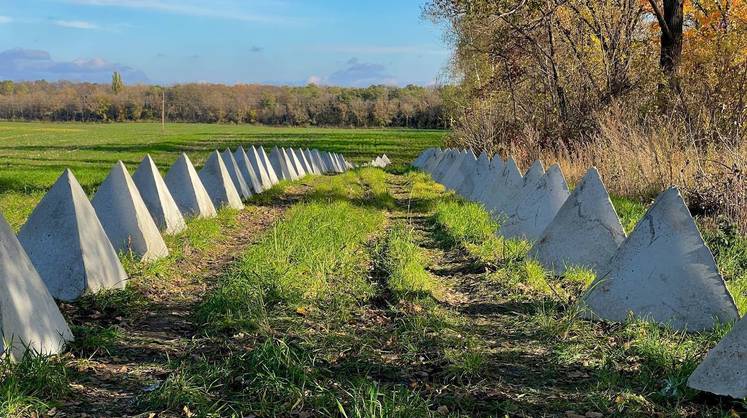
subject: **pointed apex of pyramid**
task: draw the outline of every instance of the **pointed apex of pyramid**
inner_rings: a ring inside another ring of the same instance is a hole
[[[266,166],[256,149],[252,147],[247,154],[241,149],[236,151],[235,156],[240,169],[245,178],[255,193],[261,193],[271,188],[274,183]],[[272,174],[274,175],[274,170]]]
[[[591,168],[571,194],[530,252],[530,256],[538,261],[547,269],[561,275],[565,272],[567,267],[574,266],[588,268],[596,272],[603,272],[625,238],[625,233],[596,168]]]
[[[18,238],[52,296],[63,301],[74,301],[84,294],[104,289],[123,289],[127,278],[116,252],[102,226],[90,201],[71,171],[66,170],[33,210],[26,223],[19,232]]]
[[[723,396],[729,396],[736,399],[742,399],[747,398],[747,365],[744,361],[744,356],[747,351],[747,319],[743,318],[735,324],[731,331],[712,349],[708,353],[689,378],[686,384],[691,388]]]
[[[122,252],[127,252],[131,251],[145,260],[152,260],[168,256],[168,249],[135,184],[123,163],[119,161],[112,169],[109,175],[100,186],[91,202],[101,223],[115,250]]]
[[[234,184],[219,152],[216,150],[211,153],[199,174],[199,177],[203,184],[214,206],[218,208],[225,206],[235,209],[243,209],[243,204]]]
[[[232,151],[228,147],[221,155],[223,162],[240,197],[245,200],[252,197],[251,188],[241,171]]]
[[[19,361],[27,347],[38,354],[56,354],[62,351],[66,342],[73,340],[73,336],[65,320],[32,263],[4,217],[0,215],[0,288],[0,343],[0,355],[7,354]]]
[[[165,177],[165,181],[173,197],[183,216],[187,217],[191,216],[209,218],[217,215],[216,210],[208,194],[188,156],[183,152],[170,169]]]
[[[584,298],[584,302],[591,312],[591,316],[624,323],[632,312],[635,316],[659,323],[669,324],[675,329],[696,331],[712,329],[716,324],[733,321],[739,318],[736,306],[719,272],[712,254],[706,245],[682,197],[676,188],[670,188],[660,195],[623,244],[610,262],[606,272],[598,277]]]
[[[533,183],[541,178],[545,174],[545,170],[543,164],[541,160],[535,160],[531,166],[527,171],[524,177],[525,184]]]
[[[133,175],[132,178],[148,210],[157,226],[167,234],[175,234],[181,232],[187,227],[183,217],[176,204],[158,169],[150,155],[146,155]]]
[[[519,194],[514,196],[517,203],[507,210],[508,220],[501,226],[500,233],[504,238],[520,238],[532,241],[538,240],[546,228],[555,217],[557,213],[569,196],[568,188],[559,166],[555,164],[550,167],[542,178],[535,183],[534,187],[521,189]]]

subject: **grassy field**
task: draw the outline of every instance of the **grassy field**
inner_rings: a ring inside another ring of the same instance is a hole
[[[444,136],[443,131],[373,129],[369,130],[309,128],[281,128],[247,125],[186,124],[168,124],[162,133],[160,124],[148,123],[114,124],[50,123],[26,123],[4,122],[0,124],[0,210],[14,227],[18,228],[41,197],[65,168],[71,168],[86,191],[92,193],[117,160],[121,160],[133,171],[145,155],[149,153],[164,172],[181,152],[187,152],[196,165],[200,166],[211,150],[250,144],[269,146],[273,145],[314,148],[342,153],[353,162],[365,162],[384,152],[397,163],[410,162],[422,149],[440,144]]]

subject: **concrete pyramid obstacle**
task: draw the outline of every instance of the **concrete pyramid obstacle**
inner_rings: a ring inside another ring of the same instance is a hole
[[[689,378],[686,384],[692,388],[698,390],[739,399],[747,398],[747,365],[744,360],[747,350],[747,318],[743,318],[733,326],[732,330],[712,349],[708,353]]]
[[[438,182],[442,182],[445,177],[445,175],[454,165],[461,154],[459,151],[450,149],[445,152],[445,156],[440,161],[433,171],[432,174],[432,178]]]
[[[538,240],[556,215],[569,196],[568,186],[558,165],[554,164],[531,190],[523,190],[524,195],[518,196],[518,204],[514,205],[509,218],[500,228],[500,234],[505,238],[520,238],[532,241]]]
[[[204,218],[215,217],[217,213],[212,201],[195,169],[187,155],[182,153],[170,169],[165,178],[165,181],[176,203],[183,215],[187,217],[191,216]]]
[[[18,234],[18,239],[53,297],[65,301],[73,301],[87,293],[93,293],[106,289],[124,289],[127,279],[127,275],[87,196],[70,170],[65,170],[35,208]]]
[[[535,160],[532,165],[527,171],[524,176],[524,185],[533,184],[541,178],[545,173],[543,164],[541,160]]]
[[[223,162],[236,189],[241,199],[244,200],[249,199],[252,195],[252,189],[244,175],[240,169],[238,163],[230,149],[226,149],[221,155]]]
[[[241,198],[234,184],[219,152],[214,150],[210,155],[201,171],[199,172],[199,176],[215,208],[228,207],[239,210],[244,208]]]
[[[271,188],[274,184],[257,150],[254,146],[250,147],[247,153],[241,145],[234,155],[242,173],[253,189],[254,193],[260,193]],[[253,180],[252,174],[256,175]]]
[[[329,152],[322,152],[321,155],[322,161],[323,161],[326,168],[327,168],[327,172],[332,173],[337,171],[331,155]]]
[[[530,256],[538,261],[547,269],[559,275],[563,274],[568,266],[578,266],[602,273],[626,237],[623,227],[610,200],[609,196],[596,168],[591,168],[571,194],[530,252]]]
[[[435,148],[427,148],[419,154],[416,158],[411,164],[413,167],[418,168],[422,168],[427,160],[432,156],[433,156],[435,152]]]
[[[123,163],[119,161],[112,169],[107,177],[99,187],[91,202],[101,223],[115,250],[122,252],[127,252],[131,251],[143,260],[150,261],[168,256],[168,249],[159,230],[129,173]]]
[[[66,342],[73,340],[73,335],[44,283],[4,217],[0,215],[0,290],[0,357],[6,354],[19,361],[28,349],[37,354],[47,355],[61,353]]]
[[[322,154],[319,150],[315,149],[311,151],[314,159],[316,162],[320,167],[323,173],[329,173],[331,169],[330,168],[324,158]]]
[[[306,157],[302,149],[298,148],[300,149],[294,149],[294,152],[299,160],[307,175],[311,175],[315,173],[310,163]]]
[[[464,181],[465,172],[471,171],[476,160],[476,158],[471,151],[464,151],[459,154],[456,161],[445,175],[442,184],[449,189],[454,190]]]
[[[250,194],[259,193],[263,192],[266,189],[262,179],[263,175],[268,187],[272,187],[269,183],[269,179],[266,173],[259,174],[258,171],[262,172],[264,170],[259,170],[255,168],[248,156],[241,145],[233,155],[235,161],[239,172],[241,176],[245,181],[246,185],[249,190]]]
[[[443,158],[447,155],[447,151],[438,149],[433,156],[426,161],[422,168],[423,171],[427,172],[432,174],[437,166],[438,166]]]
[[[267,173],[269,178],[273,185],[278,183],[280,180],[279,173],[277,173],[272,165],[268,155],[262,146],[260,146],[256,153],[260,156],[260,160]],[[251,152],[249,155],[251,160]]]
[[[510,158],[504,163],[499,164],[495,161],[501,158],[493,158],[494,170],[498,170],[502,166],[503,168],[498,181],[489,188],[484,191],[480,201],[484,203],[487,209],[497,217],[506,218],[512,207],[521,196],[516,196],[521,190],[524,185],[524,180],[514,159]]]
[[[627,321],[629,314],[659,323],[665,323],[678,330],[699,331],[712,329],[715,325],[739,319],[737,309],[711,254],[677,188],[671,188],[660,195],[623,244],[610,262],[606,272],[600,274],[584,297],[583,302],[590,311],[589,316],[619,322]]]
[[[302,152],[313,173],[318,175],[323,173],[322,169],[321,168],[315,159],[312,153],[309,149],[307,149],[303,151]]]
[[[289,171],[290,171],[292,180],[296,180],[302,177],[300,173],[297,171],[296,166],[288,151],[284,148],[280,148],[280,153],[282,157],[286,162]]]
[[[290,181],[295,179],[295,172],[292,172],[289,166],[290,162],[287,157],[278,147],[274,147],[271,151],[269,156],[272,166],[274,170],[278,175],[281,180],[285,180]]]
[[[289,158],[298,178],[304,177],[308,174],[306,170],[303,166],[303,164],[296,153],[292,148],[287,148],[289,149],[284,149]]]
[[[490,158],[488,157],[486,152],[482,152],[478,159],[472,164],[470,170],[465,172],[464,181],[456,189],[459,194],[468,199],[474,200],[475,193],[488,179],[488,173],[490,169]]]
[[[148,154],[142,161],[132,178],[151,216],[158,227],[167,234],[175,234],[183,231],[186,227],[185,221],[173,197],[151,157]]]
[[[391,165],[392,163],[388,156],[385,154],[383,154],[381,158],[386,164],[387,165]]]

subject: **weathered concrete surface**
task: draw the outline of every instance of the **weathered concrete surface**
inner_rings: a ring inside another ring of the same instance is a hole
[[[124,289],[127,279],[127,275],[86,194],[70,170],[65,170],[35,208],[18,234],[18,238],[52,296],[63,301],[74,301],[86,293],[93,293],[106,289]]]
[[[453,190],[457,190],[460,185],[464,182],[466,175],[472,172],[477,161],[475,155],[470,151],[463,151],[452,169],[447,174],[443,184],[448,189]]]
[[[583,299],[589,316],[619,322],[627,321],[630,312],[639,317],[659,323],[666,323],[678,330],[699,331],[712,329],[716,324],[737,320],[739,316],[734,302],[716,266],[713,255],[707,247],[677,188],[671,188],[660,195],[612,259],[606,272],[599,275]]]
[[[417,158],[412,162],[411,166],[418,168],[423,168],[428,159],[435,155],[436,151],[436,148],[429,148],[421,152]]]
[[[499,165],[494,157],[495,171],[502,165],[503,169],[498,181],[486,190],[481,199],[487,209],[498,219],[505,220],[513,205],[517,204],[517,199],[521,199],[517,195],[521,190],[524,184],[524,180],[513,158],[510,158]]]
[[[431,173],[434,180],[440,183],[443,181],[445,174],[452,166],[455,162],[460,153],[455,150],[450,149],[445,151],[444,156],[440,160]]]
[[[246,150],[240,146],[234,155],[240,168],[245,176],[254,173],[256,176],[256,182],[249,180],[254,193],[260,193],[272,187],[275,183],[272,178],[267,167],[266,167],[258,150],[253,145]],[[245,159],[244,162],[239,162],[243,154],[249,160],[247,165]],[[241,166],[246,163],[247,171]]]
[[[307,175],[311,175],[315,174],[312,167],[306,157],[302,149],[298,148],[299,149],[293,149],[294,153],[295,153],[297,158],[300,162],[304,170]]]
[[[217,213],[212,201],[189,158],[183,152],[170,169],[165,178],[165,181],[177,205],[182,213],[184,217],[192,217],[208,218],[216,216]]]
[[[176,234],[183,231],[186,227],[185,220],[158,169],[151,157],[148,154],[142,161],[132,177],[133,180],[152,218],[161,231],[167,234]]]
[[[296,153],[294,149],[290,148],[284,150],[289,158],[298,178],[303,178],[308,174],[306,170],[303,166],[303,164]]]
[[[744,359],[747,352],[747,317],[737,322],[729,333],[712,349],[708,353],[689,378],[686,384],[692,388],[698,390],[739,399],[747,398],[747,364]]]
[[[241,198],[234,184],[219,152],[215,150],[208,158],[203,168],[198,174],[215,208],[228,207],[239,210],[244,208]]]
[[[332,170],[331,169],[326,160],[324,157],[323,153],[318,150],[315,149],[311,151],[314,157],[314,158],[321,167],[324,173],[328,173]]]
[[[464,174],[463,182],[455,189],[459,194],[469,200],[475,200],[475,195],[479,185],[487,181],[490,167],[490,159],[486,153],[482,152],[480,156],[471,165],[468,170]]]
[[[431,158],[430,158],[423,164],[422,170],[431,174],[433,173],[435,169],[441,161],[446,155],[447,151],[445,150],[438,149]]]
[[[302,177],[302,176],[296,169],[295,163],[294,163],[293,159],[289,153],[284,147],[280,149],[281,156],[285,159],[288,169],[291,174],[291,179],[296,180]]]
[[[236,159],[230,149],[226,149],[221,155],[223,162],[234,185],[241,199],[244,200],[249,199],[252,195],[252,189],[245,178],[239,167]]]
[[[533,184],[541,178],[545,174],[545,170],[543,164],[541,160],[535,160],[532,165],[527,171],[524,176],[524,183],[525,185],[529,184]]]
[[[531,190],[524,190],[522,196],[516,196],[519,202],[508,213],[513,214],[501,225],[500,234],[505,238],[519,238],[534,241],[538,240],[544,231],[554,218],[569,196],[568,186],[558,165],[554,164]]]
[[[269,157],[272,167],[280,180],[285,180],[290,181],[294,179],[289,168],[287,159],[283,155],[278,147],[274,147],[270,152]]]
[[[529,255],[538,261],[548,270],[560,275],[564,274],[567,267],[574,266],[588,268],[595,272],[600,273],[604,271],[626,237],[624,230],[596,168],[592,167],[577,186],[563,205],[537,242],[530,251]]]
[[[319,164],[314,157],[312,152],[308,149],[307,149],[303,151],[303,153],[305,158],[311,168],[313,173],[318,175],[323,174],[323,171]]]
[[[264,167],[273,185],[278,183],[280,179],[278,173],[274,169],[272,165],[268,155],[261,145],[257,151],[257,152]],[[251,152],[249,155],[251,160]],[[251,147],[254,148],[254,146]]]
[[[62,351],[66,342],[73,340],[73,335],[41,278],[4,217],[0,214],[0,289],[0,356],[9,355],[15,360],[20,360],[28,349],[37,354],[56,354]]]
[[[386,154],[384,154],[382,155],[382,159],[386,164],[387,165],[391,165],[392,163],[392,162]]]
[[[514,217],[518,209],[518,205],[523,198],[534,190],[545,175],[545,171],[541,161],[536,160],[528,170],[520,183],[516,184],[517,187],[509,188],[507,193],[504,193],[504,198],[497,208],[497,212],[499,212],[504,219],[508,219]],[[508,170],[513,173],[513,167]],[[513,179],[517,178],[514,172]],[[516,170],[520,172],[517,166]],[[513,166],[516,166],[515,161]]]
[[[129,173],[123,163],[119,161],[114,166],[107,177],[99,187],[91,202],[101,223],[115,250],[122,252],[132,252],[143,260],[150,261],[168,256],[168,249],[159,230]]]
[[[272,187],[268,176],[257,156],[257,165],[255,165],[246,153],[243,147],[239,146],[234,155],[239,172],[245,180],[248,187],[251,193],[256,194],[261,193],[268,188]]]
[[[333,161],[331,154],[328,152],[321,152],[320,154],[326,168],[327,168],[327,172],[336,172],[337,170]]]

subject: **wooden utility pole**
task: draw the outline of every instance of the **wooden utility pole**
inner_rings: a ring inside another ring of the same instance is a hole
[[[161,129],[162,133],[165,133],[165,89],[162,88],[162,99],[161,118],[161,124],[162,122]]]

